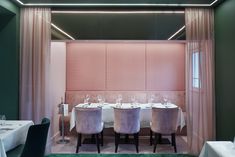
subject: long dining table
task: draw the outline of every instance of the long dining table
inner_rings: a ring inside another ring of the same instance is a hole
[[[26,139],[27,133],[30,126],[34,124],[33,123],[32,121],[12,121],[8,120],[4,122],[6,123],[2,125],[0,125],[0,157],[7,157],[6,152],[16,147],[21,144],[24,144]]]
[[[143,128],[150,127],[151,117],[152,116],[151,111],[152,107],[163,108],[174,108],[179,107],[176,105],[171,103],[163,104],[159,103],[147,104],[140,104],[124,103],[120,104],[104,103],[94,103],[86,104],[82,103],[75,106],[72,110],[70,120],[70,131],[75,127],[76,123],[76,111],[75,113],[76,107],[85,108],[92,108],[101,107],[102,109],[102,119],[104,123],[104,127],[107,128],[113,127],[114,119],[114,113],[113,109],[114,107],[125,108],[130,108],[139,107],[141,108],[140,113],[140,124],[141,128]],[[179,108],[178,119],[177,123],[181,130],[185,125],[186,125],[184,116],[181,108]]]

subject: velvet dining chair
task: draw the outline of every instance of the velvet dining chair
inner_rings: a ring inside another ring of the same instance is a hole
[[[7,157],[44,157],[48,133],[49,128],[50,124],[50,120],[47,118],[43,118],[41,122],[41,124],[38,124],[30,126],[28,132],[25,144],[23,145],[21,145],[7,152]]]
[[[179,110],[178,107],[174,108],[154,108],[153,106],[152,111],[152,118],[150,124],[150,145],[152,145],[152,134],[154,133],[155,138],[154,141],[154,147],[153,152],[156,152],[156,149],[157,145],[161,140],[162,135],[171,135],[171,143],[174,148],[174,151],[177,152],[176,143],[175,134],[177,130],[177,124],[178,114]]]
[[[102,121],[102,108],[82,108],[76,107],[75,111],[76,113],[76,130],[78,134],[76,151],[77,154],[79,150],[79,146],[81,146],[81,142],[82,134],[88,134],[95,135],[95,137],[98,153],[100,153],[100,142],[102,147],[103,143],[103,130],[104,124]],[[101,133],[101,143],[99,136]]]
[[[139,107],[137,108],[114,108],[114,123],[115,141],[115,153],[117,153],[120,138],[120,134],[124,134],[126,135],[133,134],[134,136],[135,143],[136,149],[137,154],[139,151],[138,146],[139,148],[139,140],[140,122],[140,109]]]

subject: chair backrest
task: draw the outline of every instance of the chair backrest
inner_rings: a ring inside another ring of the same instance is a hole
[[[152,108],[152,124],[151,128],[154,132],[158,133],[167,134],[175,133],[177,129],[178,111],[179,110],[178,107],[176,108]]]
[[[103,128],[102,121],[102,108],[82,108],[76,107],[76,130],[78,133],[87,134],[94,134],[99,133],[101,132]]]
[[[41,124],[33,125],[29,128],[25,144],[23,151],[21,155],[21,157],[44,157],[45,150],[47,141],[48,132],[50,124],[50,120],[47,118],[43,118]]]
[[[127,134],[131,134],[138,133],[140,129],[140,108],[114,108],[114,131],[118,133]]]

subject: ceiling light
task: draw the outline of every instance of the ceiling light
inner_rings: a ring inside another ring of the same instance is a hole
[[[59,13],[68,14],[147,14],[151,13],[162,14],[184,14],[184,11],[52,11],[53,14],[61,14]]]
[[[24,3],[19,0],[15,0],[22,5],[24,5]]]
[[[57,26],[55,24],[51,23],[51,26],[66,36],[73,40],[76,40],[74,38],[67,33]]]
[[[185,25],[182,27],[177,31],[170,37],[167,39],[170,40],[174,37],[180,32],[184,29],[185,29]]]
[[[211,6],[217,2],[219,0],[216,0],[214,1],[209,5]]]
[[[116,6],[114,7],[131,6],[141,7],[162,6],[169,6],[176,7],[180,6],[183,7],[187,7],[206,6],[211,6],[217,2],[219,0],[215,0],[210,4],[159,4],[141,3],[27,3],[25,4],[19,0],[17,0],[15,1],[21,4],[21,5],[28,6],[82,6],[89,6],[106,7],[111,7]]]

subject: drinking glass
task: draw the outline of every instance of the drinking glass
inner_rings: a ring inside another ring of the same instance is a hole
[[[0,115],[0,125],[5,125],[6,117],[5,115]]]

